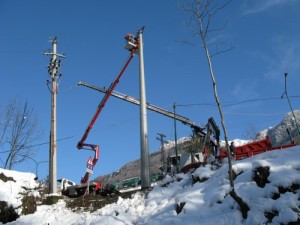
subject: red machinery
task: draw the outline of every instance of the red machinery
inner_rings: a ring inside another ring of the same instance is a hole
[[[89,177],[93,169],[93,168],[97,162],[99,157],[99,153],[100,149],[99,145],[89,144],[85,143],[90,131],[98,117],[105,105],[105,104],[111,95],[114,89],[119,82],[121,77],[134,56],[137,52],[139,48],[139,42],[138,38],[130,34],[126,34],[125,38],[127,42],[125,48],[130,51],[130,55],[126,61],[124,66],[117,77],[112,84],[111,84],[102,100],[98,106],[96,111],[90,122],[87,127],[83,136],[77,145],[78,150],[83,149],[91,150],[95,152],[94,158],[90,157],[87,162],[88,168],[86,172],[84,177],[81,179],[81,183],[87,183],[89,179]]]
[[[275,150],[282,149],[294,146],[297,144],[293,143],[292,143],[288,145],[273,147],[269,138],[270,137],[265,137],[267,138],[258,141],[249,143],[241,146],[237,146],[236,148],[236,152],[233,156],[236,160],[240,160],[241,159],[246,158],[265,152]],[[216,158],[220,159],[227,158],[227,150],[220,150],[220,155]]]

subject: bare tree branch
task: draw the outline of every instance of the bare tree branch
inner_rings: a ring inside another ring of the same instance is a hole
[[[220,32],[226,28],[227,22],[222,26],[213,28],[211,25],[213,16],[223,9],[229,4],[230,4],[231,0],[221,1],[223,0],[182,0],[179,4],[181,8],[189,17],[188,22],[184,24],[190,29],[194,37],[200,36],[201,39],[205,39],[208,44],[212,36],[215,40],[218,37]],[[219,50],[212,53],[211,56],[216,56],[222,53],[230,51],[234,49],[232,46],[226,49],[215,48]],[[219,45],[216,42],[215,45]]]
[[[221,103],[218,96],[217,87],[213,68],[212,59],[212,55],[210,53],[209,45],[207,44],[208,40],[208,33],[214,30],[210,30],[211,24],[212,19],[215,14],[228,5],[230,1],[226,1],[225,3],[220,0],[190,0],[190,7],[185,6],[184,11],[193,14],[199,29],[200,38],[203,45],[206,57],[208,64],[209,70],[213,85],[213,89],[215,98],[219,111],[222,126],[225,138],[226,148],[228,152],[230,152],[229,148],[227,131],[226,128]],[[231,154],[228,154],[228,163],[229,169],[228,171],[229,175],[230,185],[232,189],[230,192],[230,196],[238,203],[241,209],[242,213],[244,219],[247,218],[247,213],[249,209],[248,205],[237,195],[234,189],[234,184],[233,179],[231,158]],[[229,51],[227,50],[217,51],[214,55],[224,52]]]
[[[27,101],[22,106],[15,98],[10,100],[7,106],[6,111],[3,118],[0,118],[2,122],[1,125],[2,130],[0,134],[1,140],[1,148],[6,150],[5,151],[1,151],[1,155],[7,152],[5,162],[2,161],[4,165],[2,166],[6,169],[11,169],[14,165],[24,161],[29,157],[25,157],[34,155],[34,150],[36,149],[30,147],[34,141],[38,140],[40,133],[38,130],[38,122],[37,118],[34,114],[34,110],[29,108]]]

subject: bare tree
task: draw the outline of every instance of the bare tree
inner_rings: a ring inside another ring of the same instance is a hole
[[[1,126],[0,135],[0,151],[2,158],[1,162],[5,169],[12,169],[14,165],[18,164],[31,157],[35,154],[35,148],[31,147],[35,141],[39,138],[40,133],[38,130],[38,121],[37,117],[33,113],[33,109],[29,108],[27,100],[23,105],[14,98],[8,102],[6,109],[4,109],[0,115],[0,128]]]
[[[191,137],[189,143],[185,148],[184,146],[184,151],[190,153],[192,157],[191,158],[192,163],[196,163],[194,161],[194,155],[198,152],[203,148],[203,144],[204,144],[203,138],[200,137],[200,136],[193,134],[189,137]]]
[[[192,30],[193,35],[200,38],[205,54],[208,64],[210,74],[212,81],[214,94],[215,98],[219,111],[222,126],[225,138],[226,148],[228,152],[229,176],[230,184],[232,188],[230,194],[239,205],[240,205],[243,216],[245,219],[247,217],[247,213],[249,209],[248,205],[235,193],[233,180],[232,169],[231,156],[229,148],[227,131],[226,129],[225,122],[221,105],[218,95],[216,82],[212,62],[212,57],[220,53],[228,51],[233,47],[221,50],[217,47],[217,51],[211,54],[209,50],[212,43],[208,43],[210,42],[212,36],[216,37],[223,28],[212,28],[212,20],[216,15],[219,12],[227,6],[230,2],[230,0],[225,1],[223,0],[186,0],[182,2],[181,6],[184,12],[185,12],[190,16],[189,21],[187,24]],[[218,43],[215,43],[215,47],[219,45]]]

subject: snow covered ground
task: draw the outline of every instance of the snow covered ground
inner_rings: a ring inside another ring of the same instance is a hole
[[[19,209],[16,212],[21,213],[19,206],[22,204],[22,200],[23,194],[27,194],[26,190],[30,189],[34,189],[38,187],[38,182],[33,179],[36,177],[35,174],[31,173],[27,173],[15,171],[5,170],[0,168],[0,175],[3,174],[7,177],[9,181],[5,182],[4,181],[0,179],[0,201],[4,201],[8,203],[14,207]],[[32,191],[30,194],[34,196],[38,196],[40,194],[36,191]],[[10,180],[10,178],[14,178],[14,181]]]
[[[120,225],[158,225],[167,224],[190,225],[201,224],[210,225],[267,224],[287,224],[294,221],[300,221],[300,200],[299,196],[300,190],[300,162],[299,158],[300,146],[296,146],[288,149],[269,152],[239,161],[233,162],[233,170],[238,176],[234,181],[235,191],[250,207],[247,219],[243,219],[238,205],[228,193],[231,189],[228,178],[228,167],[226,163],[217,170],[212,170],[210,166],[198,168],[193,174],[194,177],[209,178],[204,182],[192,184],[191,174],[179,174],[180,181],[175,181],[164,187],[157,185],[145,196],[140,193],[133,195],[131,199],[122,199],[120,196],[117,202],[100,209],[92,213],[88,212],[75,213],[66,208],[63,199],[53,206],[46,205],[38,206],[37,211],[33,214],[22,216],[16,221],[7,224],[41,225],[46,224],[56,225],[65,224],[79,225],[83,224]],[[11,181],[4,182],[0,179],[0,198],[16,207],[21,204],[20,199],[20,192],[24,191],[22,186],[34,188],[37,184],[34,180],[34,174],[9,171],[1,169],[0,173],[13,177],[17,182]],[[258,187],[253,178],[256,168],[269,165],[270,169],[269,182],[263,187]],[[181,203],[185,203],[181,212],[177,214],[175,208]],[[266,218],[267,214],[274,216],[271,222]],[[163,182],[167,183],[173,178],[167,177]]]

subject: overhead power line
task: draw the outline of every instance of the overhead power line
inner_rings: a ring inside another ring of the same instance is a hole
[[[263,101],[276,100],[281,100],[288,97],[284,96],[282,97],[273,97],[265,98],[249,99],[237,102],[231,103],[222,104],[222,106],[232,106],[246,103],[253,102]],[[186,107],[193,106],[217,106],[217,104],[213,103],[192,103],[188,104],[176,104],[176,106]],[[289,96],[289,98],[299,98],[300,96],[300,95],[297,95],[293,96]]]
[[[238,115],[253,116],[276,116],[283,115],[286,113],[245,113],[229,112],[224,112],[227,114]]]
[[[35,147],[43,145],[49,145],[50,141],[46,141],[48,142],[44,142],[37,144],[28,146],[23,148],[24,149],[32,148]],[[74,136],[70,136],[63,138],[55,140],[58,141],[56,142],[62,141],[73,138],[79,135],[72,135]],[[0,154],[3,153],[7,153],[11,151],[9,150],[5,151],[1,151]]]

